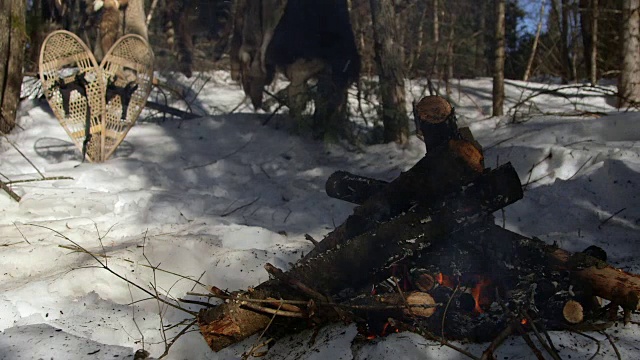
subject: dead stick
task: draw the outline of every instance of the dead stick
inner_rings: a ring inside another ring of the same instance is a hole
[[[257,299],[245,298],[234,296],[228,296],[220,294],[205,294],[192,292],[188,292],[185,294],[192,296],[218,298],[224,300],[229,300],[249,302],[260,303],[265,303],[272,304],[281,302],[285,304],[296,305],[308,305],[310,301],[300,300],[285,300],[263,299]],[[315,302],[315,304],[319,306],[338,307],[355,310],[384,310],[401,309],[407,306],[403,305],[357,305],[341,303]],[[433,308],[443,305],[437,303],[435,304],[408,304],[406,305],[412,308]]]
[[[195,119],[203,116],[183,111],[172,107],[148,100],[147,101],[144,107],[154,110],[158,111],[179,117],[183,119],[188,120]]]
[[[277,312],[281,309],[284,304],[285,303],[281,302],[276,312],[272,318],[267,326],[260,335],[256,341],[256,344],[253,345],[249,351],[242,356],[243,360],[248,358],[254,355],[257,350],[265,346],[268,342],[259,343],[259,342],[263,337],[266,332],[270,327],[274,320],[277,314]]]
[[[17,202],[20,202],[21,198],[21,197],[14,192],[6,183],[1,180],[0,181],[0,188],[4,190],[9,196]]]
[[[542,353],[541,352],[535,345],[532,340],[530,336],[523,330],[522,334],[521,335],[525,342],[530,348],[531,349],[538,360],[546,360]]]
[[[507,327],[500,332],[496,338],[492,341],[487,349],[483,353],[481,360],[490,360],[494,359],[494,354],[496,350],[500,347],[509,336],[513,334],[515,330],[520,326],[520,319],[515,319],[510,322]]]
[[[37,182],[42,181],[66,180],[72,180],[75,178],[64,176],[58,176],[54,177],[45,177],[38,179],[31,179],[17,180],[9,181],[5,184],[10,185],[21,183]]]
[[[545,350],[549,353],[554,360],[562,360],[559,355],[555,350],[556,349],[551,347],[541,335],[536,326],[534,321],[529,315],[526,311],[523,314],[525,318],[528,322],[532,329],[536,337]]]
[[[268,273],[274,276],[274,277],[287,284],[319,301],[327,303],[332,303],[331,299],[308,286],[296,279],[288,275],[281,270],[277,268],[269,263],[264,266]],[[333,308],[341,319],[346,319],[351,318],[345,312],[337,307]]]
[[[35,170],[43,179],[45,177],[44,176],[28,157],[26,157],[13,141],[11,141],[7,135],[3,132],[0,131],[0,135],[2,135],[7,141]]]
[[[274,309],[261,306],[246,302],[241,305],[244,307],[249,308],[256,311],[280,316],[296,318],[308,318],[308,315],[306,313],[281,310]]]
[[[598,229],[601,229],[603,225],[604,225],[613,218],[617,215],[626,210],[626,208],[622,208],[604,220],[598,225]]]
[[[328,298],[326,296],[307,286],[301,282],[289,276],[280,269],[277,268],[269,263],[265,263],[264,267],[267,272],[283,282],[290,285],[306,294],[319,301],[328,302]]]
[[[219,215],[221,217],[225,217],[230,215],[236,212],[237,211],[250,206],[255,203],[261,198],[258,196],[252,201],[246,204],[240,206],[232,210]]]
[[[620,353],[614,341],[610,335],[607,332],[603,331],[601,333],[606,336],[606,337],[611,345],[616,355],[618,360],[621,360],[622,358]]]

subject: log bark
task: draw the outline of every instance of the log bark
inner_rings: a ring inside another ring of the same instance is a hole
[[[351,238],[372,229],[378,224],[396,216],[417,204],[421,204],[427,207],[437,204],[448,195],[462,189],[465,185],[470,183],[481,175],[478,159],[482,158],[481,153],[470,142],[465,146],[459,146],[459,142],[439,147],[433,150],[410,169],[400,175],[381,191],[372,196],[361,205],[355,208],[353,214],[348,217],[345,222],[326,236],[305,258],[311,258],[346,241]]]
[[[335,171],[329,178],[326,183],[325,188],[327,195],[331,197],[359,205],[363,203],[375,194],[383,190],[389,183],[385,181],[375,179],[349,173],[345,171]]]
[[[431,212],[420,206],[365,233],[350,239],[340,246],[318,256],[303,259],[285,274],[308,289],[314,289],[313,293],[333,295],[346,288],[357,288],[388,276],[384,270],[394,262],[404,258],[415,256],[435,242],[447,241],[449,235],[485,219],[493,212],[520,199],[522,194],[519,178],[509,163],[482,176],[466,187],[465,191],[444,201],[444,205],[437,211]],[[233,301],[214,308],[202,311],[198,318],[201,332],[212,350],[218,351],[267,327],[271,317],[263,314],[257,314],[240,301]],[[239,295],[256,299],[278,298],[296,299],[302,296],[283,286],[282,282],[271,280],[254,288],[251,292]],[[293,325],[284,326],[289,330],[301,324],[292,319]],[[301,291],[302,286],[296,286]]]
[[[0,0],[0,133],[9,133],[15,126],[15,122],[21,89],[25,50],[26,39],[25,10],[25,1]]]

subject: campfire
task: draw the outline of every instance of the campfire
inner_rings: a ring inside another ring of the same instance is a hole
[[[557,357],[545,331],[568,329],[600,329],[617,320],[621,308],[623,321],[629,321],[631,312],[640,309],[640,277],[614,268],[606,263],[606,251],[593,246],[574,254],[534,238],[529,238],[497,226],[491,214],[521,199],[523,194],[518,175],[509,162],[494,169],[485,168],[481,148],[467,128],[458,128],[454,109],[442,97],[428,96],[416,104],[414,112],[418,134],[425,142],[427,155],[410,169],[388,182],[339,171],[329,177],[326,187],[328,196],[356,204],[353,214],[320,242],[308,237],[315,245],[312,251],[286,272],[265,263],[270,280],[246,291],[228,293],[213,287],[209,296],[224,299],[224,304],[201,310],[198,319],[201,333],[213,351],[218,351],[259,332],[273,339],[308,328],[318,328],[330,322],[356,322],[360,340],[369,341],[396,332],[411,331],[446,345],[451,339],[490,343],[482,358],[490,359],[498,346],[511,334],[521,335],[537,355],[541,352],[530,338],[534,335],[552,357]]]

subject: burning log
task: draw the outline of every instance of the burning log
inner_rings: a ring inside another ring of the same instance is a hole
[[[494,225],[486,228],[482,233],[478,248],[483,251],[492,253],[493,258],[513,264],[524,261],[537,262],[547,271],[555,271],[568,272],[574,284],[579,284],[582,300],[574,299],[566,299],[579,301],[584,308],[591,296],[597,296],[611,301],[615,306],[619,306],[628,311],[640,310],[640,276],[615,268],[603,261],[584,253],[577,253],[573,254],[567,251],[545,243],[537,238],[529,238]]]
[[[495,211],[520,199],[523,195],[519,179],[510,163],[481,176],[467,186],[463,192],[444,200],[442,205],[437,211],[427,212],[425,208],[420,206],[351,239],[320,255],[303,259],[284,275],[289,279],[286,283],[276,280],[271,280],[258,286],[250,292],[240,294],[240,298],[261,299],[274,298],[301,299],[305,295],[282,286],[296,282],[298,289],[314,298],[323,294],[334,295],[346,288],[360,288],[374,279],[381,279],[387,276],[385,269],[400,259],[417,256],[432,244],[446,241],[449,235],[484,219]],[[267,327],[270,321],[270,316],[255,313],[256,306],[246,309],[249,300],[231,302],[200,312],[198,319],[201,332],[211,348],[216,352]],[[295,325],[287,325],[290,330]],[[299,326],[300,322],[291,321]]]

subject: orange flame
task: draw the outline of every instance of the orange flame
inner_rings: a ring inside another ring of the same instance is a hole
[[[483,291],[487,286],[491,284],[491,282],[489,279],[482,277],[475,286],[472,290],[472,295],[475,301],[475,309],[474,309],[476,313],[484,313],[484,310],[480,306],[480,304],[488,300],[486,296]]]
[[[440,285],[445,286],[451,288],[455,288],[456,285],[454,280],[449,276],[445,275],[442,273],[438,273],[436,276],[436,280]]]
[[[523,318],[521,321],[521,325],[526,325],[528,322],[526,318]]]

